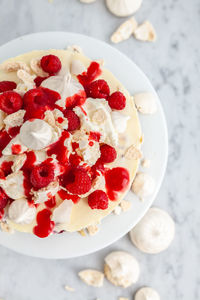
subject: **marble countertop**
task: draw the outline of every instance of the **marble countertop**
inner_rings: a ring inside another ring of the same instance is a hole
[[[179,300],[200,299],[200,272],[198,268],[200,257],[200,238],[199,234],[200,222],[199,188],[200,184],[199,176],[200,156],[200,103],[199,99],[200,91],[200,4],[199,0],[148,0],[144,0],[142,8],[136,15],[138,21],[151,20],[155,27],[158,35],[158,42],[150,44],[138,42],[132,38],[115,46],[138,64],[148,76],[159,93],[166,115],[169,133],[169,160],[166,176],[156,200],[155,205],[165,209],[172,215],[176,222],[176,238],[171,246],[167,251],[157,255],[147,255],[143,254],[133,247],[127,235],[117,242],[106,249],[85,257],[68,260],[44,260],[22,256],[0,246],[0,296],[5,300],[62,300],[66,299],[81,300],[117,300],[119,296],[127,296],[131,300],[137,288],[146,285],[156,288],[163,299]],[[113,16],[106,10],[102,0],[97,0],[95,4],[83,5],[77,0],[54,0],[53,4],[45,0],[0,0],[0,45],[16,37],[32,32],[58,30],[82,33],[109,42],[109,37],[117,25],[121,24],[121,19]],[[124,290],[113,286],[107,282],[102,289],[89,287],[82,283],[76,275],[79,270],[90,267],[102,269],[103,257],[111,251],[116,249],[129,251],[139,260],[141,267],[140,281],[136,285]],[[75,293],[66,292],[63,287],[66,284],[75,288]]]

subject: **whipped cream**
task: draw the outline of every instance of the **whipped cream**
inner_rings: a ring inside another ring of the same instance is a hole
[[[23,173],[22,171],[18,171],[7,176],[6,179],[0,179],[0,186],[10,198],[15,199],[19,199],[25,197],[23,184],[24,182],[24,178]]]
[[[83,108],[87,115],[86,116],[80,108],[81,107],[75,107],[74,109],[75,113],[79,116],[81,123],[81,129],[87,131],[87,132],[94,131],[99,132],[101,135],[101,142],[107,143],[113,145],[113,146],[117,146],[118,142],[118,135],[114,127],[111,117],[111,113],[112,111],[109,106],[106,100],[104,99],[99,99],[87,98],[86,102],[84,103]],[[95,121],[93,121],[93,115],[99,110],[101,110],[105,116],[104,121],[105,122],[98,123]]]
[[[84,92],[85,94],[83,86],[77,81],[73,78],[71,77],[70,73],[65,74],[63,75],[52,76],[47,79],[43,81],[41,85],[46,88],[48,88],[58,92],[60,94],[61,98],[61,99],[56,102],[57,105],[64,108],[66,107],[66,99],[75,95],[75,94],[79,94],[80,92]]]
[[[12,155],[13,153],[12,147],[15,145],[19,145],[21,147],[18,153],[19,154],[23,153],[23,152],[27,151],[27,148],[21,141],[19,133],[15,138],[12,139],[4,149],[2,152],[3,155]]]
[[[36,215],[36,208],[33,206],[29,206],[29,205],[26,199],[18,199],[20,200],[16,200],[11,203],[8,210],[8,216],[10,220],[18,224],[30,224],[34,219]]]
[[[111,116],[113,124],[115,128],[118,133],[124,133],[127,127],[127,123],[130,118],[130,116],[125,115],[120,112],[114,111],[112,111]]]
[[[32,121],[26,121],[22,126],[20,130],[20,139],[24,145],[26,145],[29,149],[36,150],[40,150],[45,148],[51,144],[53,136],[52,127],[48,125],[45,121],[38,119],[36,119]]]

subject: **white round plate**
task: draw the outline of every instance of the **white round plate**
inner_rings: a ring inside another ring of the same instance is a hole
[[[153,195],[142,202],[131,192],[125,197],[132,202],[132,207],[129,211],[118,216],[112,214],[105,218],[102,222],[98,235],[82,237],[79,233],[65,233],[51,236],[45,239],[41,239],[33,235],[22,233],[8,234],[0,231],[0,244],[20,253],[36,257],[57,259],[58,258],[70,258],[85,255],[94,252],[107,246],[119,239],[129,231],[143,216],[153,202],[161,185],[166,167],[168,152],[168,143],[166,122],[160,102],[158,101],[158,112],[151,116],[140,116],[142,128],[145,138],[145,142],[143,146],[144,157],[151,159],[151,166],[148,172],[155,178],[156,184],[156,189]],[[20,37],[0,47],[0,63],[7,59],[32,50],[53,49],[63,49],[70,45],[79,45],[83,50],[86,55],[92,59],[104,59],[106,63],[106,67],[122,82],[132,95],[138,92],[145,91],[155,91],[148,79],[144,74],[131,60],[114,48],[103,42],[87,36],[72,33],[62,32],[43,32]]]

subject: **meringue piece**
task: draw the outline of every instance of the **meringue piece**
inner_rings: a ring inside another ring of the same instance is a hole
[[[70,70],[71,74],[76,75],[77,75],[81,74],[87,70],[83,63],[79,60],[75,59],[73,59],[71,63]]]
[[[114,211],[113,211],[115,215],[120,215],[122,211],[121,207],[119,205],[115,207]]]
[[[106,114],[103,109],[98,109],[100,110],[95,111],[92,116],[92,122],[96,123],[97,124],[101,124],[105,122],[107,117]]]
[[[35,86],[34,79],[37,77],[34,75],[30,75],[30,73],[22,69],[19,69],[17,72],[17,76],[24,84],[28,86],[33,87]]]
[[[149,168],[151,164],[151,160],[147,159],[143,159],[141,163],[141,166],[144,168]]]
[[[117,146],[118,142],[118,135],[114,127],[111,117],[111,110],[109,106],[107,101],[104,99],[99,99],[87,98],[86,102],[84,103],[83,108],[86,113],[86,116],[83,112],[79,106],[78,108],[78,106],[73,109],[78,116],[79,116],[81,123],[81,130],[84,130],[89,133],[91,131],[99,132],[101,135],[101,142],[104,143],[110,144],[114,146]],[[98,110],[103,110],[106,117],[106,118],[105,122],[98,124],[96,124],[93,120],[93,114]]]
[[[81,3],[86,3],[87,4],[95,2],[97,0],[80,0]]]
[[[53,212],[52,219],[55,223],[55,225],[64,224],[65,224],[69,223],[72,209],[73,208],[73,204],[72,200],[64,200]]]
[[[120,204],[120,206],[123,212],[127,212],[126,211],[130,210],[131,206],[132,206],[131,202],[124,200],[122,200]]]
[[[88,139],[86,140],[81,140],[79,143],[79,148],[77,151],[77,153],[83,157],[84,163],[86,163],[90,166],[93,166],[100,157],[101,156],[99,144],[98,142],[92,141],[93,143],[94,144],[90,146]]]
[[[90,269],[86,269],[78,273],[79,276],[81,280],[85,283],[90,286],[98,287],[102,287],[103,285],[104,278],[104,274],[102,272],[95,270]]]
[[[139,172],[137,173],[132,185],[132,191],[141,199],[152,195],[155,189],[155,182],[153,178],[149,175],[145,173],[141,172]]]
[[[126,151],[124,156],[126,159],[133,160],[137,160],[141,158],[142,156],[142,154],[140,150],[138,149],[133,145],[131,145]]]
[[[32,189],[31,192],[32,196],[33,194],[33,199],[35,204],[42,203],[43,203],[49,200],[49,198],[54,197],[60,189],[59,184],[58,182],[52,182],[46,187],[42,188],[38,190],[37,191]]]
[[[2,152],[3,155],[12,155],[13,153],[13,146],[18,145],[21,147],[20,152],[19,150],[18,154],[25,153],[23,152],[27,151],[27,147],[26,146],[22,144],[19,133],[15,138],[12,139],[4,149]]]
[[[58,92],[60,94],[61,98],[61,99],[56,102],[56,104],[63,108],[66,108],[66,99],[75,95],[75,94],[79,94],[81,93],[85,94],[85,92],[83,86],[77,81],[73,78],[71,76],[68,72],[67,74],[63,75],[52,76],[43,81],[41,85],[42,86],[46,88],[48,88]]]
[[[7,176],[6,179],[0,179],[0,186],[10,198],[15,199],[19,199],[24,197],[24,186],[23,188],[24,178],[23,173],[22,171],[18,171]]]
[[[48,158],[47,152],[44,150],[38,150],[34,151],[34,153],[36,157],[36,162],[34,163],[38,164],[42,163],[44,161]]]
[[[155,94],[148,92],[144,93],[139,93],[134,96],[134,99],[135,105],[138,111],[143,114],[154,114],[157,110],[157,98]]]
[[[99,229],[97,225],[91,225],[87,227],[88,234],[92,236],[97,234],[99,231]]]
[[[117,286],[121,286],[125,288],[126,288],[135,283],[136,283],[139,277],[140,271],[139,265],[137,261],[133,256],[126,252],[122,251],[116,251],[111,253],[105,257],[105,264],[104,271],[107,278],[110,282]]]
[[[18,83],[17,87],[15,87],[17,88],[13,90],[22,96],[20,97],[23,97],[25,93],[29,90],[35,88],[33,87],[36,87],[31,84]]]
[[[137,23],[135,19],[133,17],[128,20],[122,23],[112,35],[111,37],[111,41],[114,43],[118,43],[123,41],[129,39],[137,27],[138,24]]]
[[[36,119],[32,121],[26,121],[22,126],[20,130],[20,139],[24,145],[26,145],[29,149],[36,150],[40,150],[45,148],[51,144],[53,136],[52,127],[48,125],[45,121],[38,119]]]
[[[29,73],[30,71],[30,69],[26,63],[21,61],[9,61],[7,62],[2,65],[2,69],[7,72],[15,72],[21,69]]]
[[[2,222],[1,220],[0,225],[1,231],[11,234],[13,234],[15,232],[13,228],[11,227],[10,226],[10,225],[5,222]]]
[[[6,117],[6,113],[1,110],[0,111],[0,130],[2,130],[5,126],[4,121]]]
[[[112,13],[117,16],[122,17],[128,16],[136,12],[140,7],[142,3],[142,0],[106,0],[106,2],[107,6],[111,13]]]
[[[13,172],[16,172],[20,170],[23,166],[27,158],[26,154],[18,154],[20,155],[16,155],[14,158],[14,161],[12,166],[11,168]]]
[[[112,121],[115,129],[118,133],[124,133],[127,127],[127,123],[130,118],[130,116],[128,116],[116,111],[112,111],[111,114]]]
[[[41,59],[39,58],[33,58],[30,62],[30,66],[32,70],[37,76],[44,77],[49,77],[49,74],[44,71],[43,70],[40,65],[40,63]]]
[[[136,292],[134,300],[160,300],[160,297],[156,290],[152,289],[154,288],[147,287],[143,287],[141,288]]]
[[[168,213],[158,208],[154,207],[149,209],[149,210],[139,223],[130,231],[130,236],[131,240],[135,246],[143,252],[151,254],[159,253],[167,249],[171,243],[174,238],[175,232],[175,225],[173,220]]]
[[[67,130],[68,128],[68,119],[64,117],[64,115],[60,110],[56,109],[55,108],[52,112],[55,119],[55,122],[56,126],[62,129]],[[62,122],[60,122],[60,119],[62,119]]]
[[[149,21],[145,21],[145,22],[138,26],[133,33],[136,39],[142,41],[147,41],[152,42],[156,41],[157,38],[155,30],[153,26]]]
[[[36,209],[34,206],[30,206],[27,201],[26,199],[18,199],[20,200],[16,200],[11,203],[8,210],[8,216],[10,220],[18,224],[29,224],[35,219],[36,213]]]
[[[67,285],[64,286],[66,287],[64,287],[66,291],[73,292],[75,291],[75,289]]]
[[[6,125],[6,129],[8,132],[9,128],[15,127],[18,127],[22,125],[24,120],[24,116],[26,111],[24,110],[18,110],[17,112],[7,115],[4,120],[4,124]]]

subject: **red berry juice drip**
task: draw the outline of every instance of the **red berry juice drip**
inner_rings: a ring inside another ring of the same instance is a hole
[[[37,227],[36,225],[33,229],[33,233],[37,236],[41,238],[44,238],[50,235],[52,232],[54,228],[55,224],[50,218],[52,213],[49,209],[43,209],[42,211],[38,212],[36,219],[37,223]]]
[[[63,200],[72,200],[75,204],[79,202],[80,199],[79,196],[75,195],[72,195],[68,193],[64,190],[61,189],[58,193],[59,197]]]

